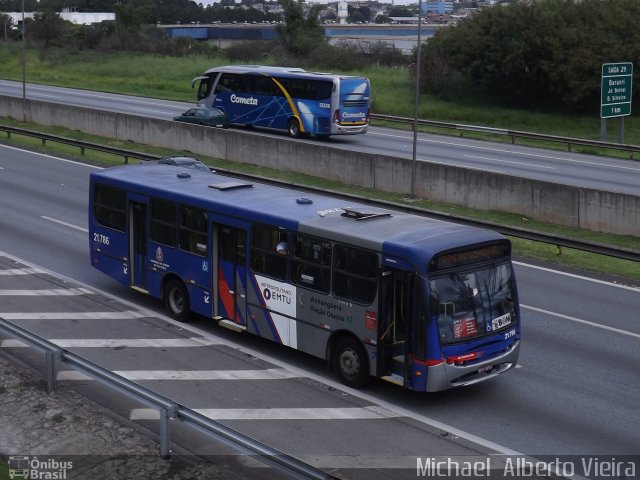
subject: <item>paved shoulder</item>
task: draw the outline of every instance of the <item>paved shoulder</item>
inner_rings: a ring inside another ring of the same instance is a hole
[[[158,455],[159,447],[152,434],[147,435],[139,426],[128,424],[115,417],[100,406],[59,383],[55,393],[49,395],[45,392],[42,381],[27,370],[16,366],[0,352],[0,423],[2,430],[0,437],[0,478],[5,478],[6,470],[21,469],[37,470],[47,478],[68,478],[121,479],[130,478],[182,479],[198,479],[205,478],[213,480],[256,478],[256,472],[242,473],[232,458],[229,464],[215,464],[190,457],[179,455],[164,459]],[[66,470],[66,476],[48,477],[47,473],[53,474]]]

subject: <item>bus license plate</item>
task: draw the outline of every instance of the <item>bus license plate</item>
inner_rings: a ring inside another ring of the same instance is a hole
[[[506,314],[496,318],[492,319],[492,330],[494,331],[502,328],[510,324],[511,324],[511,315],[512,314],[508,313]]]

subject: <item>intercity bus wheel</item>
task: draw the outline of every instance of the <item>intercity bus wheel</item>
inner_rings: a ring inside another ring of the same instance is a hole
[[[300,136],[300,126],[298,120],[294,118],[293,118],[288,121],[288,131],[289,135],[293,138],[299,138]]]

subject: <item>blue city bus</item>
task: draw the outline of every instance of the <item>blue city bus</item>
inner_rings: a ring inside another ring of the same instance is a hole
[[[285,130],[293,137],[308,135],[327,137],[331,135],[364,134],[368,130],[370,109],[370,81],[365,77],[309,72],[299,68],[256,66],[222,66],[209,69],[201,76],[193,79],[192,86],[198,85],[197,101],[199,106],[222,108],[229,118],[230,124]]]
[[[90,174],[89,233],[91,265],[121,283],[163,301],[169,314],[182,322],[197,314],[238,332],[249,332],[327,360],[345,384],[359,388],[374,376],[416,391],[437,391],[484,381],[513,368],[517,362],[521,338],[520,313],[509,240],[494,232],[314,194],[247,181],[214,173],[201,162],[189,157],[169,157],[159,160],[96,171]]]

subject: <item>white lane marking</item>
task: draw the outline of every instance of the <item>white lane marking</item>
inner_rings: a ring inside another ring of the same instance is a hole
[[[122,347],[139,348],[178,348],[193,347],[212,346],[217,344],[210,340],[197,337],[192,338],[178,338],[142,339],[120,339],[116,338],[110,339],[48,339],[48,341],[63,348],[118,348]],[[0,348],[19,348],[29,346],[17,339],[5,339],[0,342]]]
[[[525,267],[539,270],[560,275],[578,279],[608,286],[620,288],[632,291],[640,294],[640,287],[629,286],[611,282],[592,278],[570,273],[561,271],[554,270],[549,268],[539,266],[515,261],[511,263]]]
[[[274,380],[297,378],[298,376],[285,369],[277,369],[255,370],[218,370],[196,371],[180,371],[176,370],[156,371],[132,371],[128,370],[118,371],[113,371],[113,373],[129,380],[136,381],[171,380]],[[58,371],[58,380],[92,380],[92,377],[82,372],[73,370]]]
[[[0,296],[70,296],[74,296],[92,294],[93,292],[87,289],[81,288],[76,289],[72,288],[70,289],[34,289],[30,290],[20,289],[0,289]]]
[[[19,269],[10,269],[0,270],[0,276],[4,275],[9,276],[29,275],[41,273],[45,273],[44,271],[36,268],[21,268]]]
[[[44,219],[64,226],[78,230],[83,232],[88,233],[88,229],[69,223],[56,219],[46,216],[42,216],[40,217]]]
[[[421,158],[417,158],[417,161],[427,162],[433,164],[451,166],[473,170],[477,170],[483,172],[488,172],[500,174],[506,174],[506,172],[492,169],[476,167],[472,165],[464,164],[457,164],[453,162],[447,161],[441,161],[430,159]]]
[[[43,98],[60,99],[62,98],[62,95],[58,94],[54,95],[37,92],[31,92],[29,93],[34,93],[33,97]]]
[[[475,159],[486,160],[494,162],[520,165],[532,167],[546,169],[555,169],[555,167],[545,166],[527,163],[512,161],[502,160],[494,158],[473,155],[469,155],[465,154],[464,157]]]
[[[296,378],[296,376],[284,369],[266,369],[262,370],[218,370],[196,371],[118,371],[113,372],[130,380],[271,380]]]
[[[393,412],[379,406],[374,405],[366,407],[304,408],[277,408],[255,409],[193,409],[197,412],[213,420],[350,420],[394,418],[399,416]],[[151,408],[132,409],[130,416],[130,420],[154,420],[159,419],[159,411]]]
[[[0,145],[0,148],[4,148],[26,153],[38,156],[47,158],[58,161],[69,163],[93,169],[103,169],[103,167],[100,167],[77,161],[70,160],[50,155],[36,152],[16,147],[5,145]]]
[[[105,92],[88,93],[88,91],[78,90],[74,90],[70,93],[77,97],[83,96],[85,97],[101,99],[109,99],[111,98],[122,99],[122,95]],[[62,94],[67,94],[68,89],[63,89],[62,91],[51,88],[40,87],[36,88],[30,84],[29,89],[34,91],[39,95],[44,96],[46,95],[38,92],[39,91],[50,91],[58,94],[54,98],[58,97]],[[147,100],[142,97],[130,96],[126,96],[137,103],[142,104],[159,106],[163,107],[168,105],[162,102]],[[175,107],[179,109],[184,107]]]
[[[10,321],[13,320],[65,320],[69,319],[84,320],[98,319],[105,320],[130,319],[143,318],[150,316],[156,316],[155,313],[144,313],[137,311],[125,311],[119,312],[114,312],[0,312],[0,318]]]
[[[521,305],[521,308],[527,309],[548,315],[568,320],[586,325],[605,330],[610,331],[632,337],[640,339],[640,334],[635,333],[620,329],[592,322],[574,317],[538,308],[525,305]]]
[[[486,151],[490,151],[522,156],[526,156],[540,158],[563,161],[575,163],[619,169],[623,170],[640,171],[640,168],[629,166],[595,162],[596,161],[582,160],[567,157],[555,156],[545,154],[533,153],[494,147],[488,147],[455,142],[422,138],[418,138],[419,142],[438,144]],[[402,139],[409,141],[411,137],[406,137],[401,135],[380,133],[370,131],[371,135],[376,135]]]
[[[162,111],[158,110],[153,110],[148,108],[144,108],[128,107],[128,110],[139,111],[145,112],[146,114],[153,113],[161,115],[167,115],[171,112],[169,112],[165,110]]]

